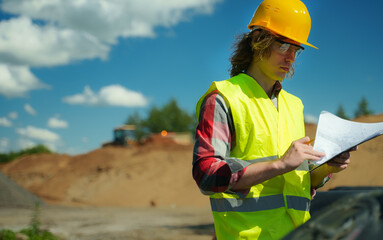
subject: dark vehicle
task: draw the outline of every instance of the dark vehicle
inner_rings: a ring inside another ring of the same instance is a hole
[[[102,145],[103,147],[110,146],[127,146],[134,141],[135,135],[136,126],[134,125],[123,125],[114,129],[113,132],[114,138],[112,142],[105,143]]]
[[[311,204],[311,219],[283,238],[285,240],[333,240],[337,239],[348,240],[366,240],[364,239],[374,240],[383,239],[383,187],[338,187],[326,192],[318,192]]]

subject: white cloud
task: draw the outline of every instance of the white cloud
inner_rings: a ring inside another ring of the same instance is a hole
[[[60,136],[57,134],[53,132],[46,129],[37,128],[32,126],[28,126],[25,128],[20,128],[16,129],[16,131],[19,135],[32,139],[41,140],[47,142],[57,142],[59,139],[60,141]]]
[[[305,123],[312,123],[317,124],[318,122],[318,118],[315,116],[310,114],[306,114],[305,113],[304,118]]]
[[[17,119],[18,117],[18,113],[16,112],[10,112],[8,115],[9,118],[12,119]]]
[[[37,113],[34,108],[30,105],[29,104],[25,104],[24,107],[25,111],[31,115],[36,115]]]
[[[49,87],[38,80],[30,71],[28,67],[24,66],[10,66],[0,63],[0,94],[8,98],[21,97],[25,97],[29,91],[38,89],[49,88]],[[0,40],[1,38],[1,31],[0,33]],[[1,56],[0,59],[1,62]]]
[[[84,32],[80,32],[69,29],[64,29],[58,28],[54,25],[50,24],[43,26],[34,24],[30,18],[26,17],[20,17],[0,22],[0,61],[8,64],[25,66],[53,66],[66,64],[72,61],[79,60],[97,58],[106,59],[109,51],[109,47],[101,42],[93,36]]]
[[[112,85],[101,88],[98,93],[94,93],[89,86],[85,86],[83,93],[77,94],[70,96],[64,98],[63,101],[70,104],[84,105],[95,106],[118,106],[129,107],[146,106],[149,102],[147,98],[143,94],[127,89],[122,86],[118,85]]]
[[[118,37],[153,37],[155,28],[159,26],[170,27],[175,25],[182,21],[189,20],[194,14],[208,14],[212,12],[214,5],[222,0],[144,0],[137,1],[107,0],[56,0],[52,1],[40,0],[4,0],[2,5],[4,10],[14,14],[20,14],[34,18],[56,23],[60,27],[72,29],[79,32],[85,32],[105,42],[111,43],[115,43]]]
[[[12,122],[5,117],[1,117],[0,120],[0,126],[6,127],[10,127],[12,126]]]
[[[53,128],[67,128],[68,126],[68,125],[67,121],[59,119],[59,116],[55,116],[50,118],[49,117],[48,123],[48,127]]]
[[[155,37],[155,27],[171,27],[182,21],[188,20],[194,15],[212,13],[214,5],[223,0],[153,0],[128,1],[116,0],[54,0],[50,1],[42,0],[3,0],[1,4],[2,10],[20,16],[0,22],[0,61],[7,64],[29,66],[53,66],[66,64],[76,60],[91,59],[95,58],[106,59],[110,50],[110,46],[117,43],[118,38],[141,37]],[[39,24],[33,22],[32,19],[41,20]]]
[[[48,87],[42,83],[30,72],[29,67],[47,67],[67,64],[71,62],[97,58],[107,59],[112,44],[116,44],[119,38],[142,37],[155,37],[155,29],[159,27],[172,27],[182,21],[187,21],[197,14],[209,14],[213,11],[215,4],[223,0],[130,0],[126,1],[122,0],[2,0],[0,4],[2,11],[10,13],[17,16],[0,22],[0,75],[5,77],[0,78],[0,93],[8,98],[15,97],[24,97],[29,91]]]

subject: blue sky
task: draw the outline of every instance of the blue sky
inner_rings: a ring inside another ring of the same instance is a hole
[[[99,148],[102,143],[112,140],[112,129],[124,123],[128,116],[138,111],[143,117],[152,106],[162,106],[173,98],[177,100],[181,108],[193,113],[197,100],[207,89],[212,81],[227,79],[232,44],[237,34],[247,31],[246,27],[260,1],[198,0],[177,1],[173,0],[60,0],[54,1],[32,0],[2,0],[0,7],[0,152],[14,151],[41,143],[60,153],[79,154]],[[364,95],[367,99],[371,110],[377,114],[383,113],[383,83],[381,79],[383,49],[381,45],[383,16],[381,12],[383,2],[378,0],[367,0],[363,2],[320,0],[304,0],[312,18],[312,25],[309,42],[320,49],[307,48],[296,62],[296,72],[293,79],[286,79],[283,84],[285,89],[301,98],[305,106],[304,114],[314,121],[322,110],[333,112],[342,104],[347,114],[352,117],[359,101]]]

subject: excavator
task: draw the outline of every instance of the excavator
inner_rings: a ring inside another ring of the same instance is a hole
[[[134,143],[135,135],[136,125],[122,125],[117,127],[113,130],[113,134],[114,138],[112,142],[108,142],[103,144],[102,147],[113,146],[129,146],[133,141]]]

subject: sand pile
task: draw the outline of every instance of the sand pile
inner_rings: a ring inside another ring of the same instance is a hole
[[[30,207],[34,207],[37,202],[41,205],[45,203],[39,198],[22,187],[9,178],[0,171],[0,206],[7,206]]]
[[[180,145],[165,139],[153,138],[144,145],[129,148],[115,147],[109,147],[97,149],[87,154],[74,156],[53,154],[34,155],[22,157],[10,163],[0,166],[0,170],[20,185],[49,203],[68,205],[124,206],[158,206],[163,205],[194,206],[209,205],[208,198],[200,193],[192,177],[192,145],[186,146]],[[324,190],[338,186],[383,186],[383,175],[381,171],[383,167],[383,137],[379,137],[361,145],[358,151],[352,154],[352,162],[347,170],[335,175],[323,189]],[[383,114],[356,119],[356,121],[367,122],[378,122],[383,121]],[[307,124],[307,134],[311,137],[315,136],[316,124]]]
[[[0,167],[2,171],[28,190],[44,199],[48,203],[75,205],[130,206],[175,205],[181,206],[202,205],[208,205],[208,199],[200,193],[192,177],[192,145],[186,146],[177,144],[165,139],[151,139],[147,144],[130,148],[116,147],[101,148],[86,154],[72,157],[67,155],[47,154],[25,156]]]

